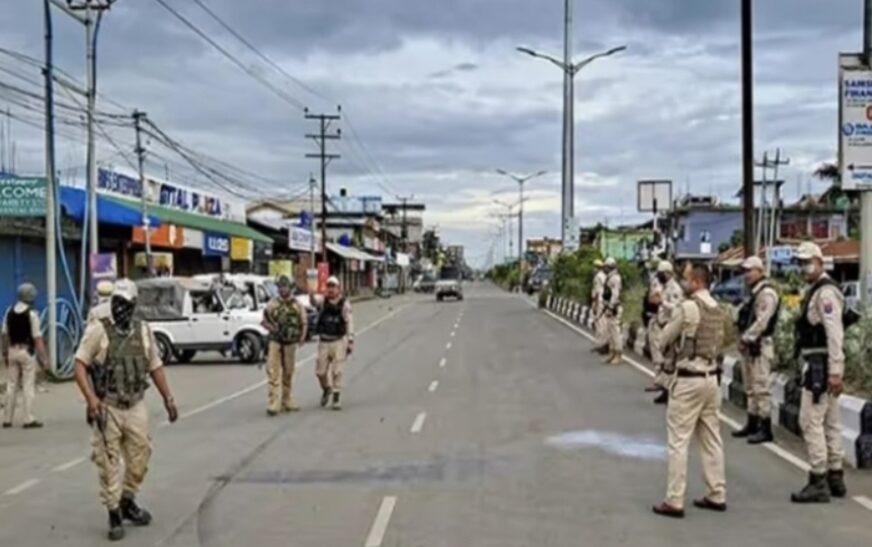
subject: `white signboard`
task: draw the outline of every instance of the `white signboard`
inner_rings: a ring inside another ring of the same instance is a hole
[[[313,233],[309,230],[296,226],[289,226],[289,247],[291,250],[304,251],[308,251],[312,250],[314,243]]]
[[[843,189],[855,189],[859,186],[872,186],[872,71],[866,69],[850,68],[851,63],[847,56],[843,56],[840,68],[840,166]]]
[[[574,252],[578,250],[580,246],[580,221],[577,217],[575,218],[567,219],[565,230],[565,240],[563,243],[563,250],[570,252]]]

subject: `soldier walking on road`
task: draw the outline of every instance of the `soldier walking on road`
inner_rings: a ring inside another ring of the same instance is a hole
[[[660,339],[663,327],[668,324],[676,310],[685,299],[684,291],[676,279],[673,265],[667,261],[662,261],[658,264],[657,277],[662,289],[656,318],[651,323],[649,341],[651,349],[652,360],[655,366],[656,375],[654,380],[655,388],[661,393],[654,400],[654,404],[664,404],[668,402],[669,392],[674,381],[675,368],[672,362],[667,363],[664,355],[665,347],[661,346]]]
[[[682,303],[663,330],[660,341],[662,347],[675,344],[677,360],[676,379],[671,392],[667,413],[668,481],[666,499],[652,508],[656,514],[683,519],[687,476],[688,449],[693,436],[699,439],[703,472],[707,492],[704,497],[693,502],[697,508],[723,512],[727,509],[723,446],[720,431],[719,412],[721,405],[720,375],[716,359],[723,343],[725,319],[717,303],[708,291],[710,274],[706,266],[692,267],[684,280],[685,293],[689,298]]]
[[[610,353],[606,361],[607,364],[618,365],[622,363],[623,346],[621,292],[622,288],[622,280],[614,258],[608,257],[604,264],[607,274],[605,286],[603,293],[604,311],[606,322],[606,334],[608,341]]]
[[[326,407],[329,403],[335,411],[341,409],[341,395],[344,364],[348,356],[352,353],[354,345],[354,334],[351,304],[341,291],[339,280],[335,277],[330,277],[327,282],[326,296],[317,298],[316,306],[319,310],[318,326],[317,331],[320,337],[317,359],[316,375],[322,389],[321,407]]]
[[[152,450],[148,422],[148,410],[143,400],[150,376],[161,395],[171,424],[177,420],[178,412],[169,387],[153,334],[146,323],[134,318],[137,296],[136,286],[130,280],[122,279],[116,283],[111,302],[111,316],[89,322],[75,356],[75,380],[87,403],[87,419],[92,428],[92,460],[97,467],[100,484],[100,496],[109,513],[109,540],[121,540],[124,536],[123,519],[137,526],[147,526],[152,520],[150,513],[137,505],[135,498],[146,475]]]
[[[263,327],[270,333],[267,356],[267,380],[268,400],[267,415],[276,416],[280,411],[291,412],[299,410],[292,397],[292,392],[296,361],[296,352],[298,345],[303,343],[307,336],[307,315],[292,293],[292,284],[289,278],[283,275],[278,278],[277,285],[279,294],[270,301],[264,311]]]
[[[843,318],[844,298],[838,286],[824,271],[822,251],[817,245],[807,242],[800,245],[795,254],[808,285],[796,327],[796,354],[802,365],[802,389],[799,421],[807,449],[811,469],[807,485],[801,491],[791,495],[792,501],[798,503],[828,503],[831,496],[841,498],[847,494],[843,469],[842,427],[839,400],[843,387],[844,355],[843,348],[844,326]]]
[[[606,321],[604,315],[604,305],[603,296],[606,280],[606,274],[602,260],[596,259],[593,264],[595,269],[592,283],[591,300],[591,305],[594,321],[595,345],[593,351],[605,355],[609,353],[609,343],[606,334]]]
[[[36,376],[38,363],[48,364],[38,313],[32,308],[38,294],[35,286],[29,283],[24,283],[18,289],[18,302],[6,312],[3,322],[0,344],[8,372],[6,404],[2,428],[12,427],[18,392],[22,392],[24,420],[22,428],[29,429],[40,428],[44,425],[33,416],[33,406],[35,395]]]
[[[774,343],[773,339],[780,309],[780,297],[776,289],[766,278],[764,264],[760,258],[753,256],[746,259],[742,266],[745,272],[745,282],[752,293],[740,310],[737,325],[741,335],[740,346],[742,357],[742,370],[747,399],[748,416],[745,427],[731,434],[736,438],[747,438],[749,444],[759,444],[773,441],[771,418],[771,367],[775,357]]]

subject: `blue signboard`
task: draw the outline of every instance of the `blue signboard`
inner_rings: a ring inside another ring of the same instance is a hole
[[[229,255],[230,251],[230,237],[224,234],[216,233],[206,232],[204,233],[203,256],[215,256],[224,257]]]
[[[118,173],[104,169],[99,169],[97,185],[99,189],[131,197],[141,197],[141,189],[140,180]]]

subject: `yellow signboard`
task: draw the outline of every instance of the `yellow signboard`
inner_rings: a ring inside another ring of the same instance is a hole
[[[231,245],[230,252],[231,260],[238,261],[252,261],[253,257],[253,244],[252,240],[233,237],[231,240]]]
[[[293,262],[289,260],[273,260],[268,263],[269,269],[269,276],[274,277],[278,277],[284,275],[293,278]]]

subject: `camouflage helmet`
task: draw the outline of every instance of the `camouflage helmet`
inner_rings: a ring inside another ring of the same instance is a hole
[[[32,283],[27,282],[22,284],[18,287],[17,294],[19,300],[27,304],[32,304],[36,300],[38,292],[36,288]]]
[[[286,275],[280,275],[276,280],[276,284],[279,288],[280,287],[290,288],[292,285],[290,278]]]

